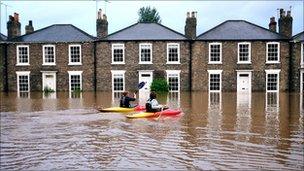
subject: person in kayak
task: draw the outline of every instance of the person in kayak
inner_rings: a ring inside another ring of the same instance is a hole
[[[148,101],[147,99],[146,107],[146,111],[149,112],[157,112],[161,111],[165,109],[168,109],[168,107],[164,105],[164,106],[159,104],[157,100],[156,99],[156,94],[155,92],[151,92]]]
[[[134,92],[134,98],[129,96],[128,97],[129,93],[130,92],[126,91],[122,93],[122,96],[120,100],[120,107],[128,108],[132,108],[136,106],[137,105],[132,105],[131,106],[130,101],[135,101],[136,99],[136,95]]]

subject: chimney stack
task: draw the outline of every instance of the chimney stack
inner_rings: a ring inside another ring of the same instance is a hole
[[[196,29],[197,21],[196,16],[197,12],[193,12],[195,11],[191,12],[191,14],[190,16],[190,12],[187,12],[186,24],[185,27],[185,36],[189,38],[190,39],[195,39],[196,37]]]
[[[99,38],[103,38],[107,36],[108,34],[108,23],[106,14],[103,14],[102,16],[102,11],[103,10],[99,9],[97,17],[96,24],[97,37]]]
[[[29,24],[25,26],[25,34],[28,34],[34,31],[34,28],[32,24],[32,20],[29,20]]]
[[[275,21],[275,17],[271,17],[270,19],[269,28],[270,31],[276,32],[277,22]]]
[[[285,13],[284,9],[280,9],[280,17],[278,21],[279,29],[279,33],[286,36],[290,38],[292,35],[292,23],[293,19],[291,15],[291,11],[287,11],[287,16]]]
[[[18,13],[14,13],[14,16],[10,15],[9,17],[9,21],[7,23],[7,33],[8,39],[12,39],[13,38],[21,35],[21,25],[19,21],[19,15]]]

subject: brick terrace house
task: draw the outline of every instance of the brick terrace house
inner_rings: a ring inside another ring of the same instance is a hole
[[[20,31],[20,25],[17,14],[14,17],[10,16],[10,20],[8,23],[8,35],[9,39],[7,42],[7,55],[6,59],[7,63],[6,69],[7,77],[7,85],[4,85],[8,91],[18,91],[22,92],[33,91],[41,91],[46,88],[47,88],[57,91],[75,90],[76,89],[93,90],[93,79],[94,71],[92,66],[94,65],[93,45],[94,37],[93,37],[72,25],[68,24],[55,24],[45,28],[35,31],[32,28],[31,32],[27,30],[25,35],[19,37]],[[32,26],[31,20],[28,26]]]
[[[148,89],[156,73],[163,73],[170,86],[170,91],[199,90],[214,92],[229,91],[264,91],[271,92],[300,90],[299,86],[303,85],[303,42],[303,33],[294,37],[291,43],[292,29],[292,19],[290,11],[286,12],[281,8],[278,24],[278,32],[276,31],[277,25],[273,16],[270,20],[269,29],[264,28],[243,20],[229,20],[196,37],[196,24],[197,20],[195,12],[187,13],[185,28],[185,36],[161,24],[153,23],[137,23],[109,35],[107,17],[99,12],[96,22],[97,38],[93,37],[72,25],[66,24],[54,25],[34,31],[31,21],[26,28],[26,34],[20,37],[20,24],[18,20],[18,15],[11,16],[8,25],[8,40],[4,44],[4,63],[6,62],[3,73],[5,91],[40,91],[47,87],[60,91],[71,91],[78,89],[86,91],[93,90],[119,92],[136,89],[138,82],[144,81],[148,83],[144,89]],[[299,77],[300,71],[302,75],[301,80]]]

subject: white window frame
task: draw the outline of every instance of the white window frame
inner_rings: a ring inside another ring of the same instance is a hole
[[[212,42],[214,43],[209,43],[209,47],[208,52],[209,50],[208,54],[209,58],[208,64],[222,64],[222,43],[218,42]],[[220,45],[220,61],[211,61],[211,45]]]
[[[280,42],[267,42],[266,45],[266,64],[275,64],[280,63]],[[276,61],[269,61],[268,58],[268,45],[270,44],[277,44],[278,46],[278,60]]]
[[[69,61],[68,65],[82,65],[82,48],[80,44],[72,44],[70,45],[69,46]],[[71,62],[71,47],[79,47],[79,56],[80,58],[79,62]]]
[[[304,42],[302,42],[301,45],[301,63],[300,61],[301,65],[302,69],[304,66]]]
[[[266,79],[265,83],[266,81],[265,88],[266,88],[266,92],[279,92],[280,88],[280,71],[282,70],[278,69],[268,69],[270,70],[265,70],[266,74]],[[268,74],[276,74],[278,75],[277,79],[278,77],[277,82],[277,90],[267,90],[268,89],[267,84],[268,86]]]
[[[167,43],[167,64],[180,64],[180,44],[178,43]],[[177,48],[178,60],[176,61],[169,61],[169,46],[177,46]]]
[[[125,47],[123,43],[115,43],[113,44],[112,45],[112,63],[110,64],[125,64]],[[122,55],[123,53],[123,61],[119,62],[115,62],[114,59],[114,50],[117,49],[122,49],[123,51]],[[120,47],[114,47],[116,46],[122,46]]]
[[[30,71],[16,71],[17,79],[17,90],[18,94],[20,92],[30,92]],[[28,91],[20,91],[19,86],[20,86],[19,83],[19,76],[25,76],[23,75],[28,76]]]
[[[237,64],[251,64],[251,43],[249,42],[239,42],[238,45],[238,49],[237,47],[238,51],[238,60]],[[248,45],[248,61],[240,61],[240,45]]]
[[[208,72],[208,91],[211,92],[221,92],[222,90],[222,71],[224,70],[207,70]],[[219,74],[220,76],[220,83],[219,90],[210,90],[210,75],[213,74]]]
[[[43,56],[43,64],[41,65],[56,65],[56,49],[55,45],[44,45],[42,46]],[[54,57],[54,62],[46,62],[45,59],[45,47],[52,47],[53,48],[54,54],[53,53]]]
[[[153,59],[153,47],[152,43],[140,43],[139,46],[139,64],[153,64],[153,61],[152,63]],[[151,60],[149,61],[141,61],[141,54],[142,46],[150,46],[150,50],[151,54],[150,52],[151,56]]]
[[[82,75],[83,71],[68,71],[69,77],[69,92],[73,92],[71,89],[71,76],[74,75],[80,75],[80,89],[83,90],[82,87]]]
[[[180,76],[181,70],[166,70],[167,83],[169,84],[169,75],[172,74],[177,74],[178,76],[177,75],[178,79],[178,90],[168,90],[171,92],[180,92]]]
[[[304,93],[303,90],[304,86],[303,88],[303,82],[304,82],[303,78],[304,70],[300,70],[300,93]],[[302,104],[302,103],[301,102],[301,104]]]
[[[112,92],[123,92],[125,91],[125,72],[127,71],[123,70],[111,70],[112,78]],[[123,75],[123,90],[118,91],[116,90],[114,91],[114,77],[116,74],[120,74]]]
[[[29,50],[29,45],[17,45],[16,48],[16,55],[17,57],[16,66],[26,66],[30,65],[30,58],[29,53],[30,55]],[[23,48],[27,48],[27,50],[28,62],[26,63],[20,63],[19,60],[19,47]]]

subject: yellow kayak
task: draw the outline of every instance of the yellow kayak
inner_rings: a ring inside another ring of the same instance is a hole
[[[141,106],[138,106],[134,108],[129,108],[117,107],[113,107],[101,109],[97,109],[101,112],[120,112],[122,113],[127,112],[140,111],[145,110],[145,107]]]

